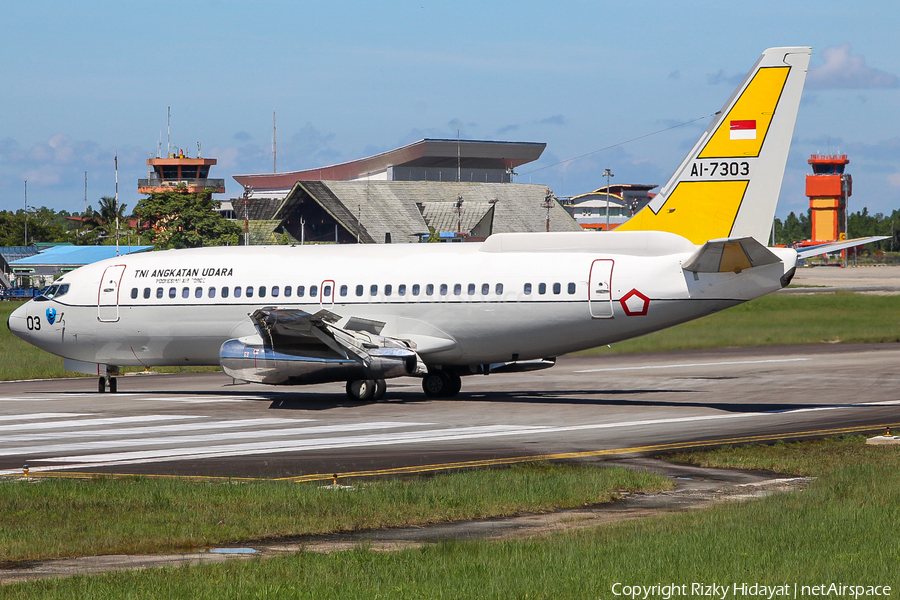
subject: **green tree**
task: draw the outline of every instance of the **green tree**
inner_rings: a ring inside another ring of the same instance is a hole
[[[783,223],[780,219],[775,218],[775,240],[777,245],[790,245],[795,242],[810,239],[811,233],[811,222],[809,214],[803,214],[797,215],[792,211]]]
[[[220,214],[213,210],[214,201],[210,192],[192,194],[179,190],[151,194],[137,203],[135,214],[148,226],[152,243],[159,249],[186,248],[209,246],[238,245],[241,230],[239,225],[226,219]]]
[[[25,243],[26,213],[27,219],[28,243],[43,242],[65,242],[69,240],[70,236],[64,216],[52,209],[44,207],[38,208],[29,208],[27,212],[23,209],[15,211],[0,211],[0,245],[7,246],[20,246]]]

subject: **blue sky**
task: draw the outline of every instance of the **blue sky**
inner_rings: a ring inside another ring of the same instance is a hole
[[[641,2],[434,2],[427,0],[372,3],[333,1],[248,2],[236,0],[159,1],[154,2],[22,2],[5,5],[0,67],[0,210],[22,208],[26,178],[29,205],[77,211],[84,207],[84,171],[88,172],[88,202],[114,193],[113,156],[119,153],[119,198],[131,209],[140,197],[135,180],[146,175],[146,158],[166,141],[166,106],[172,106],[172,145],[219,159],[210,176],[226,179],[228,198],[241,192],[231,175],[272,171],[272,112],[278,112],[278,171],[305,169],[363,157],[427,137],[482,139],[547,142],[541,161],[520,167],[518,181],[546,184],[559,195],[575,195],[603,185],[603,168],[612,168],[616,182],[663,184],[707,124],[706,119],[560,165],[549,165],[716,112],[765,47],[810,44],[814,52],[777,212],[805,211],[804,180],[810,153],[846,152],[855,184],[850,209],[889,213],[900,206],[900,45],[897,40],[900,4],[893,2]]]

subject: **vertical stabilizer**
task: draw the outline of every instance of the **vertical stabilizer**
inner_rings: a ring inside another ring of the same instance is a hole
[[[751,236],[765,245],[772,224],[811,52],[810,47],[785,47],[766,50],[657,196],[643,209],[616,230],[658,230],[679,234],[698,245],[711,239]]]

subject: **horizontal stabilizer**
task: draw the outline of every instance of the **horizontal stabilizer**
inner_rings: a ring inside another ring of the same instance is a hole
[[[809,247],[798,251],[798,258],[803,259],[837,251],[852,247],[860,246],[869,243],[886,239],[889,239],[890,236],[872,236],[866,237]]]
[[[689,259],[682,266],[683,270],[698,273],[714,273],[737,272],[750,268],[782,262],[778,257],[752,237],[709,240]]]

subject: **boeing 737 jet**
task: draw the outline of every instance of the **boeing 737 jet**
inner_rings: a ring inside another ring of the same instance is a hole
[[[99,375],[98,390],[116,392],[116,376],[122,366],[217,365],[236,380],[281,385],[347,381],[347,393],[358,401],[382,398],[388,378],[419,375],[428,397],[455,397],[464,375],[533,370],[552,366],[558,355],[628,339],[707,315],[778,290],[790,283],[798,257],[796,250],[764,247],[774,214],[811,51],[807,46],[767,49],[660,192],[643,210],[613,232],[496,234],[481,243],[246,247],[217,247],[134,254],[90,264],[62,276],[42,294],[13,312],[7,325],[18,337],[64,358],[66,369]]]

